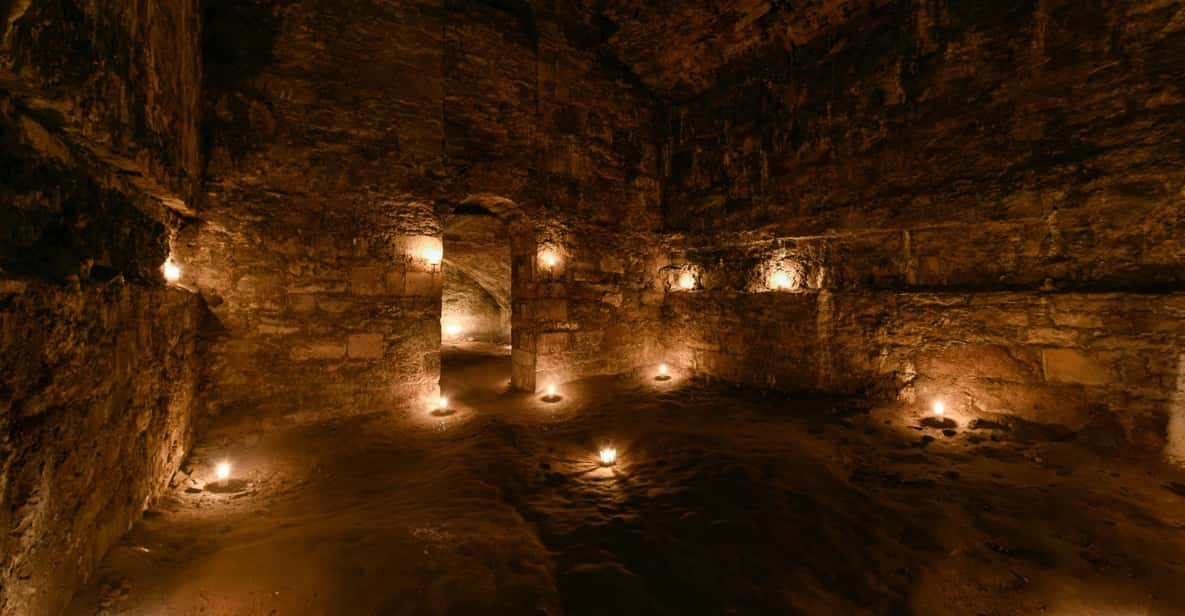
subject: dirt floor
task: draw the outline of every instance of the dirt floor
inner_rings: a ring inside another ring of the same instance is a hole
[[[922,422],[921,410],[894,407],[847,413],[833,401],[772,397],[682,378],[656,382],[652,375],[594,379],[562,385],[558,403],[508,391],[509,361],[502,350],[453,350],[446,355],[443,388],[451,397],[452,415],[383,412],[326,420],[224,418],[191,456],[192,480],[164,498],[107,557],[97,580],[76,597],[71,614],[214,615],[392,614],[423,615],[511,614],[515,615],[750,614],[1152,615],[1185,614],[1185,472],[1167,466],[1090,454],[1071,439],[1056,441],[1018,425]],[[597,465],[598,448],[611,442],[620,455],[615,467]],[[233,462],[232,479],[218,483],[214,468],[223,458]]]

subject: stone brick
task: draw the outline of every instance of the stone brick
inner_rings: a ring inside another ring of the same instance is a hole
[[[568,350],[571,344],[571,334],[567,332],[549,332],[539,334],[537,338],[537,345],[538,353],[543,354],[562,352]]]
[[[1042,352],[1042,359],[1046,381],[1090,385],[1105,385],[1113,382],[1113,376],[1107,368],[1095,358],[1077,350],[1071,349],[1047,349]]]
[[[382,357],[384,353],[384,336],[381,334],[353,334],[348,337],[347,344],[347,348],[348,356],[352,359],[377,359]]]
[[[428,272],[414,272],[410,271],[406,273],[405,282],[404,294],[410,296],[422,296],[426,297],[439,296],[441,293],[442,275]]]
[[[380,266],[355,266],[350,269],[350,290],[352,294],[364,296],[371,295],[380,295],[386,293],[386,271]]]
[[[328,360],[345,358],[347,353],[347,346],[345,342],[327,341],[321,341],[302,344],[294,347],[290,350],[290,357],[295,361]]]

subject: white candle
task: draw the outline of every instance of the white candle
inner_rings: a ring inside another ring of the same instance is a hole
[[[613,447],[605,447],[600,450],[599,454],[601,465],[606,466],[611,466],[615,464],[617,454],[617,450]]]

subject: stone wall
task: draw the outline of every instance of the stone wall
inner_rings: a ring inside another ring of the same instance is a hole
[[[1184,270],[1179,257],[1185,178],[1181,171],[1185,98],[1175,77],[1185,66],[1185,13],[1178,4],[1153,1],[1084,3],[1052,1],[964,2],[930,0],[886,4],[804,45],[765,54],[760,70],[742,71],[699,99],[674,106],[669,114],[665,224],[679,235],[675,260],[700,269],[702,286],[695,292],[667,295],[668,346],[691,366],[732,380],[779,387],[896,396],[919,409],[936,395],[966,411],[965,419],[995,413],[1072,428],[1149,451],[1180,451],[1178,357],[1173,350],[1185,333],[1176,316]],[[769,275],[784,270],[797,290],[770,293]]]
[[[523,274],[515,283],[515,368],[520,371],[534,365],[537,388],[588,376],[628,372],[637,367],[662,361],[659,337],[662,300],[662,273],[667,255],[655,233],[614,233],[570,227],[565,229],[547,228],[537,236],[537,249],[518,258]],[[548,265],[543,256],[555,255],[555,266]]]
[[[199,329],[205,313],[199,296],[162,284],[162,270],[181,219],[193,215],[200,176],[198,118],[200,96],[199,25],[196,1],[66,2],[33,0],[0,3],[0,614],[38,615],[60,613],[76,587],[91,575],[103,555],[168,483],[188,449],[198,411]]]
[[[607,66],[596,50],[596,20],[583,8],[565,3],[399,2],[258,2],[209,2],[206,13],[207,123],[210,162],[208,200],[201,222],[183,231],[176,251],[191,286],[204,294],[222,329],[212,349],[211,396],[215,406],[259,408],[280,401],[280,411],[397,406],[435,398],[438,377],[443,275],[420,260],[420,244],[441,239],[446,218],[458,205],[474,201],[507,203],[497,214],[503,221],[521,221],[531,236],[551,219],[598,222],[600,233],[613,234],[635,227],[655,229],[659,221],[657,114],[651,97]]]
[[[199,371],[197,331],[204,312],[197,297],[180,290],[142,287],[117,281],[73,287],[27,280],[0,279],[0,444],[0,589],[0,613],[30,615],[61,613],[76,587],[90,576],[108,548],[122,536],[154,498],[166,488],[190,446],[196,412],[196,378]]]

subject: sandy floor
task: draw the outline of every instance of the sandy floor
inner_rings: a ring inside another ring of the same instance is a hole
[[[452,395],[454,414],[380,413],[327,421],[227,420],[210,432],[192,457],[193,480],[162,501],[106,559],[98,580],[75,599],[72,614],[450,614],[576,615],[685,614],[974,614],[1122,615],[1185,614],[1185,475],[1176,469],[1090,455],[1070,441],[1038,441],[1018,427],[961,425],[946,433],[897,407],[847,414],[831,402],[766,397],[680,378],[660,383],[648,377],[594,379],[563,386],[559,403],[507,392],[508,358],[455,351],[447,356],[444,389]],[[610,470],[596,465],[598,446],[616,445],[620,462]],[[223,485],[213,480],[214,464],[225,457],[234,463],[234,477]]]

